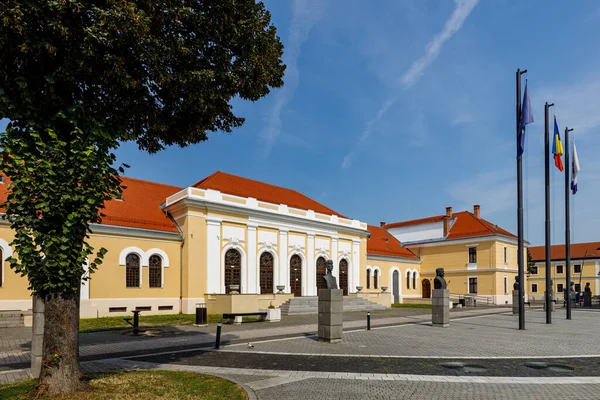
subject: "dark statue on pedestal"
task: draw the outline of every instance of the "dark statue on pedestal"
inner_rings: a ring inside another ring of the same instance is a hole
[[[513,289],[515,290],[519,290],[519,276],[515,276],[515,283],[513,285]]]
[[[444,269],[442,268],[437,268],[436,271],[436,276],[434,280],[434,289],[446,289],[447,287],[446,280],[445,282],[444,275]]]
[[[333,262],[332,260],[328,260],[326,261],[326,265],[327,273],[323,277],[326,283],[326,288],[329,289],[338,289],[337,281],[335,276],[332,275],[333,267]]]
[[[585,288],[584,287],[584,292],[589,293],[587,292],[591,293],[590,283],[588,282],[587,281]]]

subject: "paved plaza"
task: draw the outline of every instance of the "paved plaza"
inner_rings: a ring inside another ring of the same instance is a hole
[[[231,340],[216,351],[200,344],[212,343],[212,333],[154,338],[134,338],[124,335],[122,341],[138,352],[137,346],[147,346],[146,354],[111,356],[120,353],[122,343],[82,343],[89,357],[95,351],[96,360],[82,361],[82,369],[87,372],[140,369],[162,369],[192,371],[221,376],[239,383],[248,391],[250,399],[405,399],[535,399],[565,396],[597,398],[600,391],[600,348],[597,337],[600,327],[600,310],[575,310],[572,321],[565,320],[563,308],[553,312],[553,325],[545,325],[545,313],[537,308],[526,311],[526,331],[519,331],[517,317],[506,309],[473,309],[454,314],[449,328],[434,328],[428,321],[430,314],[417,314],[402,316],[383,315],[370,331],[366,331],[359,318],[346,320],[343,342],[338,344],[319,343],[313,335],[315,326],[302,318],[280,325],[249,324],[230,328]],[[0,372],[0,383],[22,379],[28,375],[27,369],[7,369],[15,363],[6,363],[4,372]],[[95,335],[109,339],[111,332]],[[12,339],[2,337],[4,345]],[[395,321],[400,325],[390,326]]]

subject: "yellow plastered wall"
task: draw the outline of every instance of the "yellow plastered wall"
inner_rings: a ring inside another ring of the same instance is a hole
[[[371,258],[367,255],[366,260],[366,264],[361,273],[361,284],[365,293],[374,293],[381,292],[383,287],[387,287],[387,292],[393,295],[392,270],[399,269],[399,292],[401,297],[421,297],[421,284],[422,278],[420,274],[420,265],[416,263],[409,263],[400,258],[396,261]],[[380,270],[379,283],[377,289],[374,286],[374,270]],[[371,287],[367,290],[367,268],[371,268]],[[406,272],[410,271],[411,277],[410,284],[410,288],[407,288],[406,279]],[[413,288],[412,279],[413,272],[416,272],[416,287]]]
[[[424,274],[427,273],[435,274],[435,269],[442,267],[445,271],[454,270],[463,270],[467,269],[469,257],[468,257],[470,245],[463,244],[449,245],[419,248],[422,262],[421,269]],[[477,269],[483,269],[494,268],[496,242],[474,242],[473,245],[477,244]]]
[[[11,269],[8,262],[5,260],[8,255],[5,250],[2,255],[1,266],[3,269],[4,282],[0,288],[0,300],[30,300],[30,292],[28,289],[28,281],[26,277],[22,277]],[[0,239],[10,244],[14,238],[14,235],[11,229],[7,226],[2,226],[0,229]]]

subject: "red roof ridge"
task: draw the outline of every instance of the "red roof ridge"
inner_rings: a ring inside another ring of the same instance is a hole
[[[197,187],[203,184],[208,182],[213,178],[219,174],[225,174],[230,175],[232,174],[228,174],[219,170],[217,170],[217,171],[197,182],[191,185],[193,187]]]
[[[174,185],[157,182],[147,180],[143,179],[130,177],[128,176],[123,175],[119,177],[122,179],[131,180],[141,182],[147,184],[157,185],[161,186],[174,188],[177,189],[182,189],[182,187],[176,186]]]

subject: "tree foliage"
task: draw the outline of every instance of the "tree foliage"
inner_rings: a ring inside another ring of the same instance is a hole
[[[44,362],[40,383],[49,387],[48,394],[73,391],[77,385],[77,356],[78,292],[85,259],[90,259],[91,270],[101,263],[105,248],[95,252],[86,239],[92,223],[101,223],[101,211],[106,201],[119,195],[121,166],[116,170],[114,151],[121,141],[135,141],[141,149],[152,153],[171,145],[184,146],[205,141],[209,132],[229,132],[243,124],[244,118],[234,115],[230,101],[235,98],[255,101],[268,94],[271,87],[282,87],[285,67],[281,60],[283,47],[270,20],[271,16],[262,3],[248,0],[4,0],[0,4],[0,118],[8,118],[10,122],[5,132],[0,133],[0,168],[8,178],[9,195],[3,205],[15,235],[12,245],[19,257],[11,259],[11,267],[28,277],[33,293],[44,296],[46,307]]]

